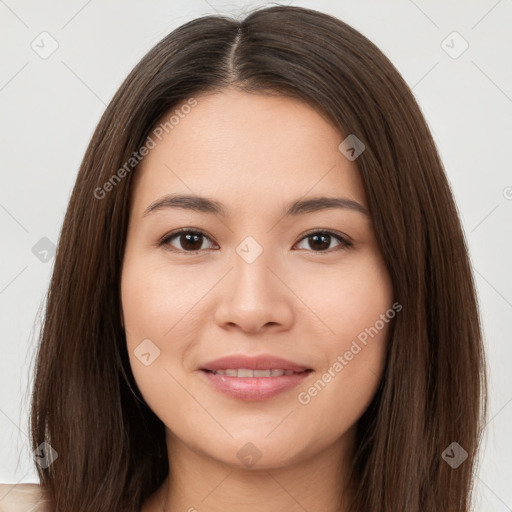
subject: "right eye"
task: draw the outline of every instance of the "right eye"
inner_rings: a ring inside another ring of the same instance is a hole
[[[204,247],[202,247],[204,239],[211,240],[203,231],[187,228],[182,228],[166,235],[161,239],[158,245],[160,246],[164,246],[170,250],[183,253],[191,253],[193,254],[198,252]],[[175,238],[182,247],[177,249],[171,242]]]

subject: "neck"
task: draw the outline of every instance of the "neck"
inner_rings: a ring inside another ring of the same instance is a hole
[[[309,510],[321,510],[327,512],[345,512],[349,495],[342,490],[347,481],[353,452],[355,429],[352,429],[332,444],[311,456],[305,456],[284,466],[243,468],[223,463],[204,454],[193,451],[174,436],[168,433],[167,442],[169,457],[169,476],[158,491],[158,507],[143,509],[143,512],[171,512],[180,511],[195,512],[202,510],[217,512],[232,510],[239,512],[260,512],[263,504],[268,511],[286,510],[291,512]]]

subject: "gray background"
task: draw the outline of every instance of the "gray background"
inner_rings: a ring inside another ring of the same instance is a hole
[[[82,156],[102,112],[129,71],[152,46],[180,24],[207,13],[240,14],[264,2],[225,3],[219,0],[155,1],[98,0],[46,1],[0,0],[1,65],[0,80],[2,185],[0,191],[0,219],[3,239],[0,272],[0,483],[37,482],[28,443],[27,424],[32,368],[40,321],[36,314],[43,303],[54,260],[52,254]],[[413,90],[436,140],[460,211],[474,267],[484,327],[490,375],[490,413],[476,491],[475,511],[512,511],[512,442],[505,428],[512,425],[512,386],[510,381],[512,298],[511,248],[512,200],[511,146],[512,136],[511,0],[487,0],[467,2],[413,0],[373,1],[325,1],[292,1],[293,5],[315,8],[343,19],[378,45],[394,63]],[[52,44],[59,47],[48,57]]]

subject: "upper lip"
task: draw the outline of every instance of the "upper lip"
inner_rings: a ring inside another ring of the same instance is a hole
[[[290,370],[295,372],[299,372],[312,369],[307,367],[285,359],[265,354],[257,356],[239,355],[238,354],[227,356],[205,363],[200,369],[214,371],[222,369],[245,369],[260,370],[275,369]]]

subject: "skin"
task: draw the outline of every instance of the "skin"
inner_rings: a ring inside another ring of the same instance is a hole
[[[298,393],[311,387],[351,345],[357,335],[375,323],[393,304],[391,281],[378,246],[371,218],[351,209],[331,208],[284,219],[284,207],[292,201],[320,196],[349,198],[368,208],[363,185],[355,161],[350,161],[337,149],[344,137],[324,114],[297,99],[260,94],[247,94],[230,88],[218,93],[196,96],[198,103],[148,154],[134,175],[129,226],[122,270],[122,315],[133,374],[145,401],[166,426],[171,478],[143,505],[142,512],[171,511],[260,511],[263,503],[266,511],[346,510],[341,489],[354,451],[356,423],[374,396],[383,373],[389,324],[385,325],[307,405],[299,403]],[[265,401],[244,401],[221,394],[208,384],[198,370],[204,362],[234,353],[256,355],[267,353],[297,362],[314,370],[301,385]],[[144,210],[154,201],[171,192],[207,196],[223,203],[231,215],[227,217],[177,208],[162,208],[144,217]],[[206,233],[194,246],[200,253],[187,252],[187,240],[179,235],[161,247],[157,241],[178,228],[192,228]],[[250,265],[235,250],[247,236],[253,237],[264,250]],[[148,367],[133,354],[143,339],[150,339],[161,353]],[[317,228],[341,233],[353,242],[347,249],[334,236],[316,242],[303,234]],[[236,454],[250,441],[262,455],[255,465],[247,466]]]

